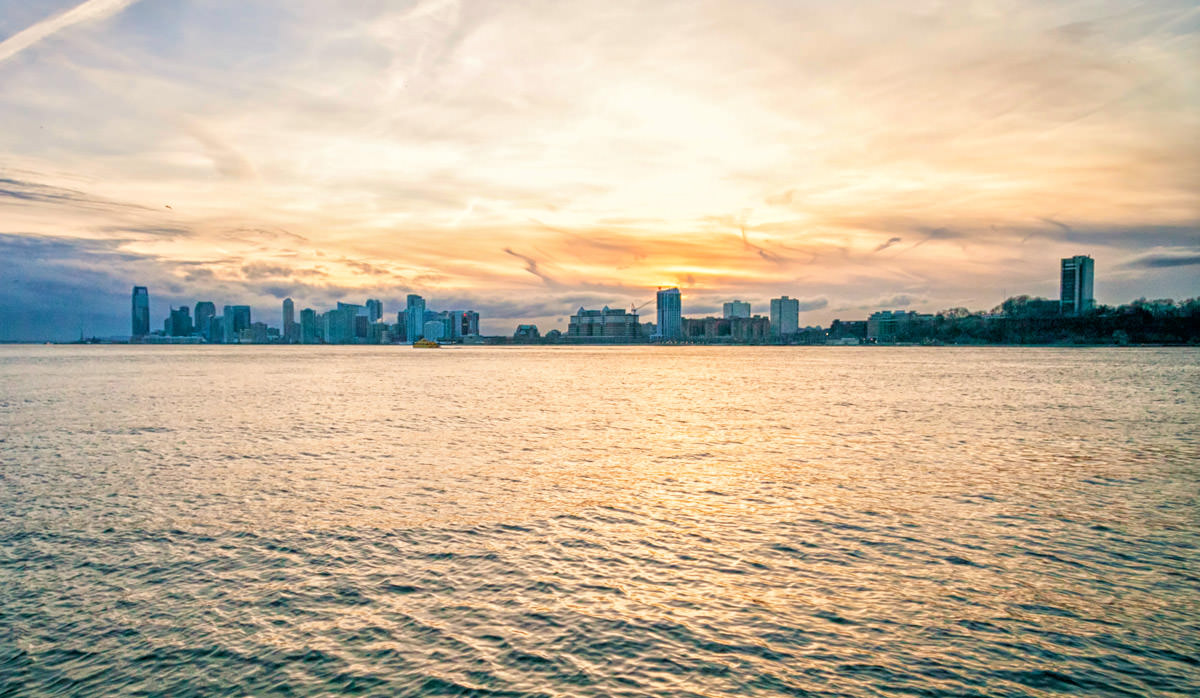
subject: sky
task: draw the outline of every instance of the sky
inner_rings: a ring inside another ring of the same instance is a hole
[[[432,309],[477,309],[485,334],[510,334],[519,322],[560,330],[577,307],[642,305],[662,286],[681,287],[685,317],[720,313],[722,302],[741,298],[765,315],[772,296],[800,298],[801,326],[862,318],[879,309],[991,309],[1009,295],[1058,296],[1058,258],[1086,253],[1095,259],[1097,302],[1200,296],[1200,7],[1191,1],[781,1],[470,0],[378,1],[0,0],[0,341],[128,335],[131,286],[149,286],[153,328],[178,304],[251,304],[256,317],[278,326],[282,298],[317,309],[379,297],[392,318],[409,292],[423,295]]]

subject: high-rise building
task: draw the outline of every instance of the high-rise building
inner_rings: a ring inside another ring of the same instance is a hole
[[[224,325],[223,316],[214,316],[208,319],[208,323],[206,328],[201,328],[206,340],[211,343],[222,343],[224,340]]]
[[[423,337],[435,341],[440,340],[444,338],[445,324],[441,319],[435,319],[425,323],[423,330]]]
[[[330,310],[323,314],[323,336],[326,344],[355,344],[358,313],[362,306],[340,303],[336,309]]]
[[[132,308],[131,337],[146,337],[150,332],[149,296],[147,287],[134,286],[132,292]]]
[[[781,337],[793,334],[799,330],[798,325],[799,303],[798,299],[793,299],[786,296],[770,300],[770,324],[772,337]]]
[[[405,325],[406,325],[406,341],[411,344],[421,338],[424,329],[425,319],[425,301],[420,295],[410,294],[407,298]]]
[[[443,319],[446,323],[446,331],[444,338],[458,340],[466,336],[479,334],[479,315],[476,311],[458,310],[451,310],[438,314],[438,319]]]
[[[295,314],[294,303],[291,298],[287,298],[282,301],[282,338],[285,343],[293,343],[298,341],[298,334],[295,319]]]
[[[186,337],[191,335],[193,330],[192,320],[187,306],[182,306],[177,309],[170,309],[165,329],[168,336],[177,337]]]
[[[747,318],[751,317],[751,307],[750,303],[737,300],[724,303],[723,310],[723,316],[725,319],[740,318]]]
[[[251,311],[250,306],[240,305],[233,306],[225,305],[223,309],[223,343],[238,343],[241,339],[241,331],[247,329],[251,326]]]
[[[1093,287],[1094,281],[1094,260],[1089,256],[1073,256],[1075,257],[1061,259],[1060,307],[1063,315],[1075,315],[1082,314],[1092,309],[1094,305]]]
[[[208,341],[218,341],[209,336],[209,331],[211,319],[215,316],[215,304],[210,301],[202,301],[196,303],[194,309],[193,317],[194,331],[202,336]]]
[[[368,299],[366,302],[366,313],[369,323],[374,323],[379,321],[382,319],[383,309],[382,301],[378,299]]]
[[[467,310],[460,313],[458,320],[460,324],[460,332],[462,336],[479,335],[479,312]]]
[[[317,314],[312,308],[306,308],[301,310],[300,315],[299,342],[303,344],[315,344],[318,340]]]
[[[655,338],[662,340],[670,340],[682,338],[682,315],[681,294],[678,288],[659,289],[657,296],[657,326]]]

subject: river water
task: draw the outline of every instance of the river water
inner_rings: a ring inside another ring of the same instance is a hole
[[[636,347],[461,347],[422,351],[403,347],[0,346],[0,695],[381,695],[557,696],[1198,695],[1200,689],[1200,349]]]

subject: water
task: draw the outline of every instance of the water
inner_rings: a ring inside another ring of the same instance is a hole
[[[0,695],[467,695],[471,696],[1194,695],[1200,693],[1200,464],[1200,352],[1194,349],[706,348],[450,348],[432,352],[393,347],[38,347],[0,347]]]

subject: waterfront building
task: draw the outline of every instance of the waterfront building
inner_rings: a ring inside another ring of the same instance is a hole
[[[479,313],[475,311],[465,310],[458,310],[454,311],[450,311],[454,328],[454,336],[461,338],[462,337],[479,334]]]
[[[177,309],[169,309],[169,315],[165,329],[167,335],[173,337],[186,337],[191,335],[193,331],[193,325],[188,306],[182,306]]]
[[[439,319],[435,319],[426,322],[423,328],[423,338],[438,342],[444,338],[445,325],[443,321]]]
[[[659,289],[657,296],[657,331],[656,338],[661,341],[672,340],[682,338],[682,315],[681,294],[678,288]]]
[[[725,319],[738,318],[747,318],[751,317],[751,307],[750,303],[737,300],[724,303],[723,310],[723,316]]]
[[[339,303],[337,308],[330,310],[323,314],[323,320],[322,325],[324,341],[328,344],[355,344],[357,326],[358,310],[361,306]]]
[[[145,337],[150,334],[149,296],[147,287],[139,286],[134,286],[132,291],[131,332],[131,336],[135,338]]]
[[[367,343],[372,344],[387,344],[391,343],[391,325],[382,321],[379,321],[370,323],[367,338]]]
[[[760,316],[746,318],[742,317],[722,318],[711,317],[701,318],[683,318],[683,337],[689,341],[708,343],[762,343],[769,337],[770,324],[767,318]]]
[[[606,306],[600,310],[586,310],[580,307],[577,313],[569,318],[567,337],[581,339],[590,338],[602,341],[636,341],[639,337],[638,324],[638,315],[623,309],[612,309]]]
[[[425,301],[421,296],[414,294],[409,294],[407,300],[405,317],[406,333],[406,342],[411,344],[421,338],[423,328],[425,322],[424,318],[425,312]]]
[[[770,301],[770,329],[772,336],[779,338],[791,335],[798,331],[799,300],[784,296]]]
[[[383,309],[382,301],[378,299],[368,299],[365,305],[367,318],[370,323],[374,323],[379,321],[382,319]]]
[[[248,329],[251,324],[251,311],[250,306],[240,305],[233,306],[227,305],[223,307],[223,343],[239,343],[242,330]]]
[[[829,343],[846,344],[858,344],[867,337],[868,325],[867,321],[843,321],[839,319],[835,319],[831,324],[826,335]],[[853,341],[842,341],[844,340],[855,340]]]
[[[223,343],[224,339],[224,323],[223,316],[214,316],[208,319],[207,328],[203,330],[204,338],[211,343]]]
[[[193,320],[194,332],[202,336],[206,341],[211,342],[220,341],[210,336],[210,328],[211,320],[215,315],[215,304],[210,301],[202,301],[195,304],[193,315]]]
[[[238,340],[239,343],[253,344],[265,344],[270,342],[273,328],[269,328],[266,323],[260,322],[254,322],[247,327],[239,331]],[[278,337],[278,330],[274,330],[274,334]]]
[[[882,311],[871,314],[867,321],[867,338],[879,342],[885,342],[904,341],[907,334],[916,329],[916,325],[932,323],[934,319],[932,314],[919,314],[913,311]]]
[[[317,315],[314,309],[306,308],[300,311],[299,342],[303,344],[314,344],[318,343],[318,330]]]
[[[519,324],[513,336],[514,343],[530,343],[539,340],[541,335],[536,325],[530,324]]]
[[[295,314],[294,303],[291,298],[285,298],[282,303],[282,335],[285,343],[292,343],[298,341],[298,332],[295,321]]]
[[[1090,256],[1076,256],[1069,258],[1061,259],[1060,307],[1063,315],[1079,315],[1087,312],[1094,307],[1093,287],[1094,281],[1094,262]]]

